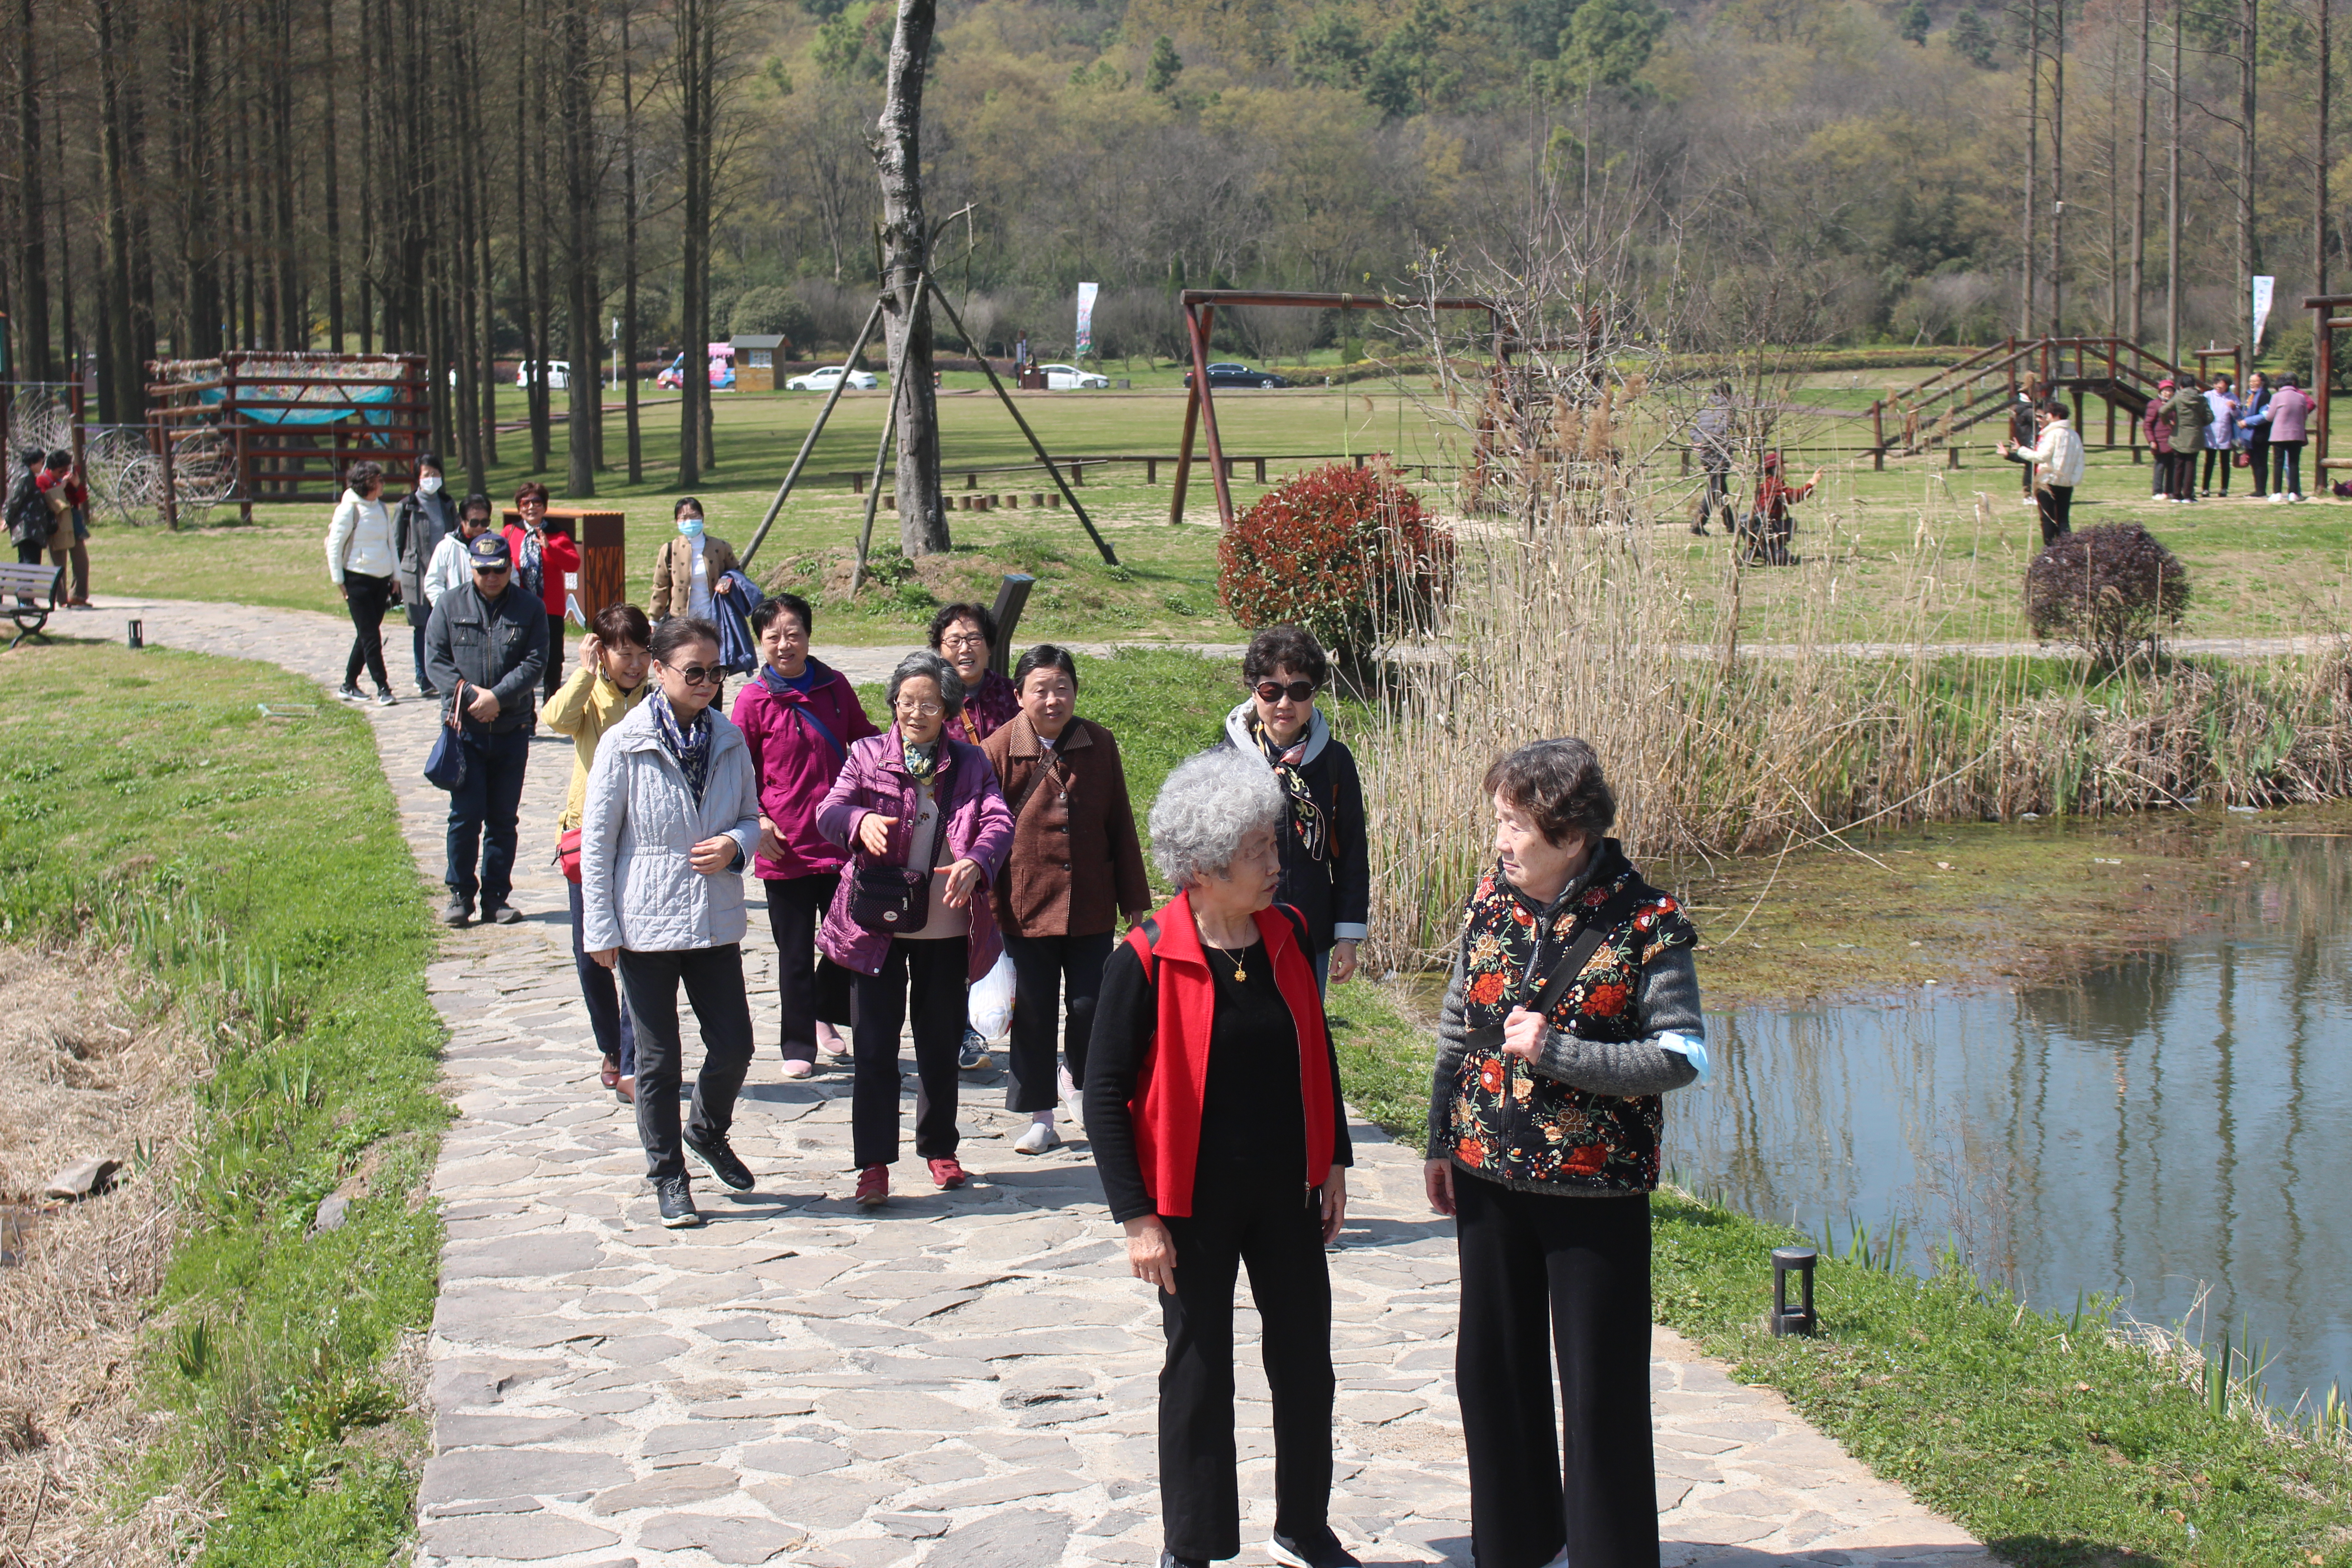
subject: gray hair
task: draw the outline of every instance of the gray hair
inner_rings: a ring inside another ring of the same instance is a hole
[[[908,680],[920,678],[932,679],[938,686],[946,716],[951,718],[961,713],[965,695],[965,687],[950,664],[936,652],[919,650],[905,657],[892,672],[887,684],[887,701],[894,710],[901,688]]]
[[[1248,834],[1262,828],[1280,829],[1286,807],[1286,796],[1271,770],[1260,757],[1230,748],[1219,748],[1189,757],[1170,773],[1151,808],[1149,824],[1153,860],[1168,881],[1180,889],[1229,868]]]

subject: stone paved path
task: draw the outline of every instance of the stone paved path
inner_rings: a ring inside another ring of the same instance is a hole
[[[1042,1159],[1014,1156],[996,1074],[969,1075],[963,1116],[972,1188],[943,1194],[916,1184],[878,1215],[851,1205],[845,1073],[788,1083],[776,1068],[772,951],[757,912],[746,956],[762,1047],[737,1120],[736,1145],[761,1179],[751,1194],[697,1181],[709,1225],[682,1234],[658,1227],[629,1112],[602,1094],[569,954],[564,894],[548,858],[569,764],[568,741],[534,743],[516,898],[523,923],[453,934],[428,981],[450,1031],[446,1087],[458,1109],[434,1182],[449,1229],[429,1351],[434,1453],[422,1479],[420,1563],[443,1568],[789,1563],[837,1567],[1150,1564],[1159,1541],[1152,1430],[1160,1333],[1153,1300],[1127,1273],[1081,1139]],[[1450,1227],[1421,1202],[1418,1157],[1359,1123],[1350,1221],[1332,1260],[1339,1378],[1335,1524],[1370,1563],[1468,1563],[1467,1498],[1451,1375],[1456,1279]],[[1872,1477],[1769,1391],[1744,1387],[1663,1329],[1653,1351],[1662,1517],[1669,1567],[1992,1562],[1964,1532]],[[119,637],[135,613],[150,642],[271,661],[331,683],[339,677],[349,627],[321,616],[110,599],[63,629]],[[369,713],[421,871],[437,893],[443,797],[420,779],[434,709],[415,700]],[[1265,1564],[1272,1470],[1265,1383],[1246,1348],[1240,1367],[1245,1564]]]

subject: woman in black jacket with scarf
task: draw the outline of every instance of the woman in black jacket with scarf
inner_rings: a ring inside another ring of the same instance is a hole
[[[1320,989],[1349,978],[1356,971],[1358,945],[1368,934],[1370,877],[1365,812],[1360,779],[1351,752],[1335,738],[1313,699],[1328,680],[1328,658],[1313,636],[1297,626],[1276,626],[1255,633],[1244,655],[1243,675],[1251,695],[1227,714],[1225,744],[1263,758],[1284,787],[1288,805],[1279,841],[1283,872],[1276,900],[1297,909],[1307,921],[1307,946]]]

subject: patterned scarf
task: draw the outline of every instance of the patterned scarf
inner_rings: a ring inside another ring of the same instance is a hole
[[[691,723],[681,725],[666,694],[656,694],[646,703],[653,710],[659,740],[679,765],[696,805],[701,804],[707,784],[711,751],[710,742],[712,731],[709,708],[699,710]]]
[[[931,786],[939,767],[940,750],[938,739],[926,745],[919,745],[905,741],[902,736],[902,753],[906,773],[919,786]]]
[[[1288,793],[1292,827],[1308,858],[1318,861],[1327,858],[1328,832],[1324,816],[1300,770],[1312,731],[1312,720],[1303,728],[1296,742],[1286,747],[1277,747],[1255,710],[1247,720],[1248,730],[1267,763]]]
[[[518,576],[527,594],[535,600],[543,600],[543,574],[541,560],[542,534],[540,531],[525,528]]]

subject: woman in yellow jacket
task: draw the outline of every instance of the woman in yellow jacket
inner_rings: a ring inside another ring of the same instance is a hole
[[[541,711],[541,720],[554,731],[574,738],[575,760],[565,806],[559,821],[559,852],[569,883],[573,958],[602,1060],[599,1081],[625,1103],[635,1103],[635,1040],[631,1019],[618,994],[613,972],[587,958],[582,943],[583,900],[579,876],[580,829],[586,785],[600,740],[642,700],[648,688],[650,625],[645,613],[632,605],[613,605],[597,614],[593,630],[580,644],[579,667]]]

